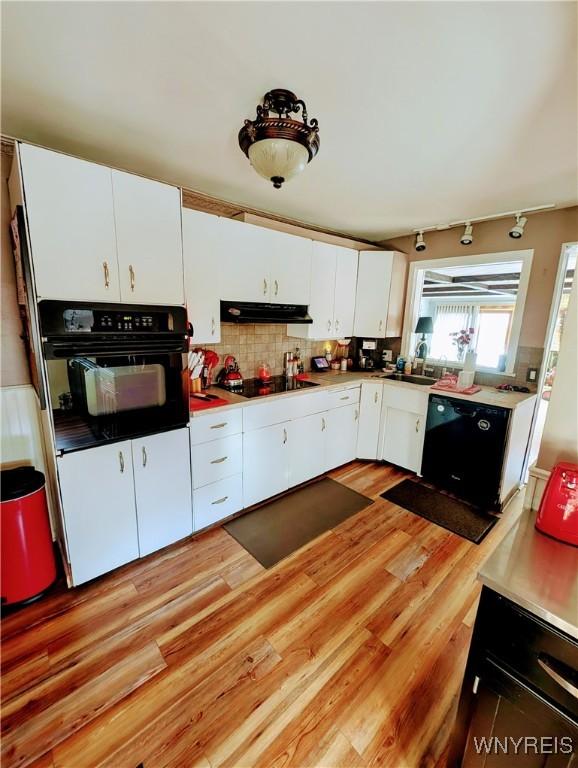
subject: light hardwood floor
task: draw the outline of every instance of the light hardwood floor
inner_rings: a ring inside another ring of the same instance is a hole
[[[479,547],[379,498],[379,494],[408,475],[392,467],[355,462],[330,474],[342,483],[375,499],[373,504],[269,570],[265,570],[220,527],[74,590],[60,591],[2,620],[2,765],[75,768],[103,766],[134,768],[249,766],[272,767],[443,766],[480,589],[475,579],[477,568],[508,529],[519,505],[515,502]]]

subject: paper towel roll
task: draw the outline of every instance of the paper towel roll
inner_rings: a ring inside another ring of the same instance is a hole
[[[470,372],[475,372],[476,363],[477,355],[474,351],[467,351],[465,357],[463,367],[463,371]]]

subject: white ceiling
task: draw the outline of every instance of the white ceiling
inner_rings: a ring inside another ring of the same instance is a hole
[[[577,89],[576,4],[572,2],[148,2],[2,2],[2,129],[5,133],[202,191],[235,202],[344,232],[379,239],[426,226],[546,203],[568,204],[577,201]],[[237,144],[237,133],[245,117],[254,117],[255,106],[266,90],[285,86],[306,100],[310,116],[320,119],[321,152],[301,176],[277,191],[252,170]]]

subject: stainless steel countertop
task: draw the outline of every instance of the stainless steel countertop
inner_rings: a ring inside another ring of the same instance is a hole
[[[479,577],[483,584],[557,628],[578,639],[578,548],[558,541],[541,533],[534,528],[536,513],[525,509],[519,519],[481,568]]]

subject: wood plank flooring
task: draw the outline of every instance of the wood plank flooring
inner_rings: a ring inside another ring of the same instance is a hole
[[[385,489],[405,478],[407,473],[386,465],[355,462],[330,474],[334,479],[375,499],[373,504],[267,571],[220,527],[75,590],[58,590],[44,599],[2,619],[2,765],[44,768],[138,768],[201,767],[213,768],[310,766],[328,768],[444,766],[448,743],[480,589],[475,579],[477,568],[508,529],[519,508],[517,499],[479,547],[378,497]]]

